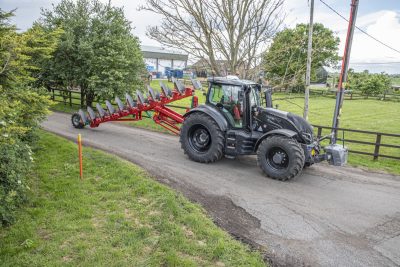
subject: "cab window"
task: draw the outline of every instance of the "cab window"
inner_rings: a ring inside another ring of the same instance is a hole
[[[259,106],[260,106],[260,100],[258,90],[255,86],[252,86],[252,88],[250,96],[250,107]]]
[[[209,98],[209,102],[219,107],[221,107],[224,114],[232,126],[237,127],[242,127],[243,119],[243,98],[241,95],[242,89],[240,86],[226,85],[218,85],[212,84],[210,90]]]

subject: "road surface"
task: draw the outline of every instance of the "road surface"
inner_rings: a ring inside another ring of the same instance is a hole
[[[337,168],[322,164],[307,169],[299,176],[289,182],[280,182],[265,177],[257,166],[254,156],[241,157],[235,160],[227,159],[211,164],[203,164],[192,162],[183,154],[177,137],[125,126],[115,123],[107,123],[96,129],[85,128],[81,130],[71,127],[70,114],[54,113],[42,124],[44,129],[74,140],[78,133],[82,134],[84,145],[93,146],[120,156],[141,166],[147,170],[158,180],[181,192],[190,199],[200,203],[210,214],[216,223],[238,238],[265,251],[265,255],[275,266],[400,266],[400,177],[386,174],[370,172],[351,167]]]

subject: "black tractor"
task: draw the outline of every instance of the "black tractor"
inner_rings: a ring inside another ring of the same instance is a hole
[[[298,175],[304,167],[326,159],[330,160],[332,155],[321,154],[321,147],[318,141],[314,138],[312,126],[303,118],[288,112],[281,111],[273,108],[270,95],[263,94],[261,86],[251,81],[225,78],[210,78],[208,91],[206,97],[206,103],[195,108],[186,113],[180,134],[181,147],[191,160],[203,163],[215,162],[223,157],[234,158],[239,155],[257,155],[258,164],[267,176],[280,180],[288,180]],[[338,164],[338,159],[336,159],[335,165],[343,165],[347,158],[347,154],[342,154]],[[267,102],[267,107],[262,107],[261,95],[263,95],[263,102]]]

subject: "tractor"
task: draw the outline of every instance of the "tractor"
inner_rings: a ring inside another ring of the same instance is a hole
[[[322,147],[314,139],[312,126],[302,118],[296,115],[269,107],[261,107],[261,86],[253,82],[244,80],[221,78],[212,78],[208,80],[209,86],[205,104],[192,109],[185,114],[180,134],[180,141],[182,148],[191,160],[204,163],[215,162],[223,157],[232,158],[241,155],[249,155],[256,154],[258,164],[265,174],[272,178],[280,180],[288,180],[299,174],[305,166],[308,166],[325,158],[320,152]]]
[[[222,77],[213,77],[208,79],[208,87],[205,104],[198,106],[194,90],[200,88],[200,82],[192,80],[195,89],[185,88],[181,81],[174,80],[175,88],[171,90],[161,82],[161,93],[155,93],[154,89],[148,86],[148,97],[144,97],[141,92],[137,90],[137,99],[133,100],[127,93],[125,106],[117,96],[118,111],[114,109],[110,102],[106,101],[107,111],[97,104],[97,115],[89,106],[87,115],[81,110],[72,116],[72,124],[77,128],[81,128],[88,124],[92,127],[97,127],[100,123],[108,121],[133,120],[141,120],[143,112],[154,111],[153,120],[158,124],[178,135],[183,151],[191,160],[202,163],[212,163],[224,157],[232,159],[242,155],[256,155],[258,164],[262,170],[268,177],[283,181],[288,180],[300,174],[303,168],[325,160],[334,165],[344,165],[347,161],[347,149],[339,145],[331,145],[325,148],[325,154],[318,140],[314,136],[312,126],[303,118],[291,113],[278,110],[272,107],[271,92],[262,90],[260,85],[251,81]],[[169,103],[192,95],[192,106],[183,116],[168,107]],[[132,115],[131,119],[121,118]],[[265,108],[261,103],[266,102]]]

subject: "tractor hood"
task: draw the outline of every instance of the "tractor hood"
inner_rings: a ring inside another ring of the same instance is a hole
[[[298,141],[309,144],[313,142],[313,128],[306,120],[299,116],[292,113],[287,112],[279,110],[272,108],[260,108],[256,120],[261,124],[263,132],[268,132],[272,130],[279,129],[289,129],[298,133]]]

